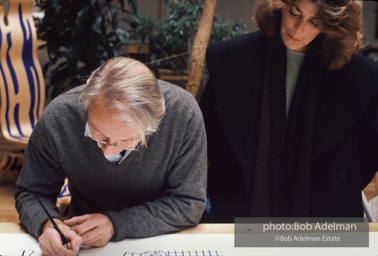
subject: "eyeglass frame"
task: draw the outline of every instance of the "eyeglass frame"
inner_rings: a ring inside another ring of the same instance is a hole
[[[117,143],[114,145],[109,144],[108,142],[99,140],[94,138],[90,131],[90,133],[88,133],[85,129],[84,136],[89,138],[96,142],[101,144],[106,145],[113,148],[116,147],[123,150],[130,151],[136,151],[138,150],[138,146],[140,142],[139,140],[139,142],[135,144],[135,133],[134,136],[134,144],[133,148],[128,148],[122,147],[117,145]],[[89,125],[87,122],[86,126],[90,130]]]

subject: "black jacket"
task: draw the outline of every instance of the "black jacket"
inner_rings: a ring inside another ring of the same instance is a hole
[[[212,205],[210,217],[215,221],[233,222],[233,217],[248,216],[247,203],[252,190],[252,184],[258,135],[266,41],[261,32],[254,32],[223,42],[209,45],[207,52],[207,65],[210,76],[200,103],[204,116],[208,139],[208,154],[210,165],[208,181],[208,193]],[[350,62],[339,70],[326,72],[322,78],[322,85],[318,110],[314,128],[313,139],[310,198],[310,217],[351,217],[363,215],[361,191],[371,180],[378,168],[378,65],[359,54],[355,54]]]

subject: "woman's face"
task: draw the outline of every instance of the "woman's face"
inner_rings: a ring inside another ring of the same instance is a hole
[[[314,4],[311,0],[295,0],[292,5],[287,8],[283,9],[282,14],[281,27],[280,31],[281,37],[286,47],[291,50],[301,52],[305,52],[308,44],[316,38],[320,33],[320,20],[316,17],[318,9],[318,6]]]

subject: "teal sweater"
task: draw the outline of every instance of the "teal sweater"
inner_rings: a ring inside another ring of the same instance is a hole
[[[165,82],[159,81],[166,105],[166,113],[156,133],[147,137],[147,147],[133,152],[118,165],[110,163],[95,142],[84,136],[86,120],[86,112],[78,101],[78,96],[83,86],[78,87],[58,97],[48,105],[35,127],[26,150],[23,167],[17,183],[18,187],[15,196],[21,223],[27,228],[28,232],[36,237],[40,236],[42,227],[47,217],[33,195],[38,195],[52,216],[59,217],[55,202],[65,178],[68,177],[71,196],[70,217],[93,213],[102,213],[110,217],[115,229],[115,235],[111,241],[117,241],[129,237],[148,237],[181,230],[197,224],[200,219],[206,204],[206,151],[206,138],[202,116],[196,101],[190,94],[178,87]]]

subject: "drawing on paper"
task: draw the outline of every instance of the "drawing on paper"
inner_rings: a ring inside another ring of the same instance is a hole
[[[169,251],[159,250],[155,250],[153,251],[148,251],[140,253],[132,252],[126,252],[122,255],[125,256],[224,256],[222,252],[216,251],[205,250],[185,251]]]
[[[24,250],[21,256],[26,256],[28,255],[24,253],[27,251]],[[33,251],[27,256],[31,256],[34,252],[34,249]],[[0,253],[0,256],[6,256],[4,255]]]

